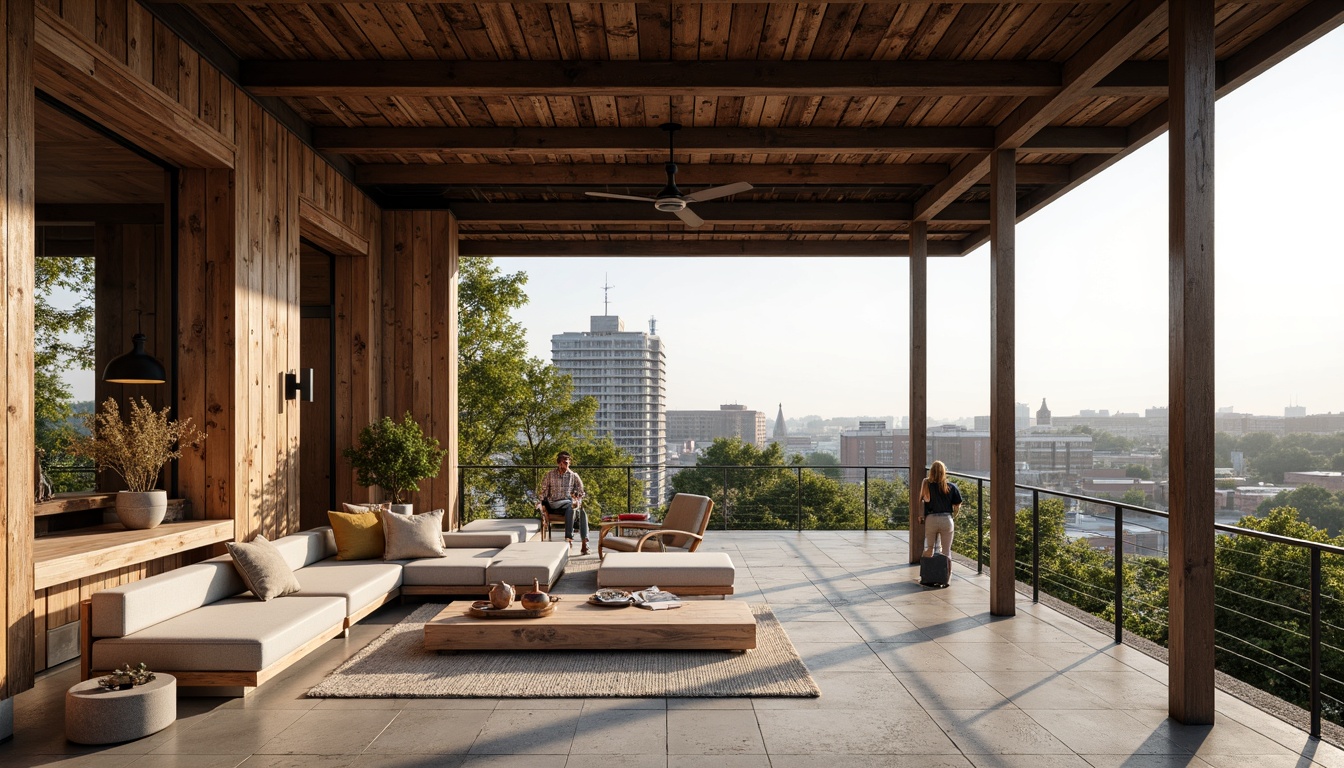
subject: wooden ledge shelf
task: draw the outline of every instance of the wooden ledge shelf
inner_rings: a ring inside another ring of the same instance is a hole
[[[79,493],[59,494],[53,498],[34,504],[34,516],[39,517],[70,512],[98,509],[114,509],[117,493],[87,492]],[[181,510],[188,503],[183,499],[168,499],[169,510]]]
[[[234,524],[232,520],[189,520],[162,524],[150,530],[129,530],[117,523],[40,537],[34,540],[34,589],[42,589],[187,550],[234,539]]]

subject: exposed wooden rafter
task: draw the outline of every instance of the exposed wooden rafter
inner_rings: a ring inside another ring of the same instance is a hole
[[[657,186],[664,182],[664,164],[479,164],[452,163],[448,164],[379,164],[358,166],[356,170],[356,183],[375,185],[410,185],[477,186],[504,185],[529,186]],[[942,164],[712,164],[683,164],[679,166],[678,183],[683,186],[710,185],[747,181],[758,187],[803,185],[846,186],[920,185],[934,183],[948,176],[949,166]],[[1021,184],[1063,184],[1069,181],[1067,167],[1048,164],[1020,165],[1018,177]]]
[[[611,256],[618,257],[696,256],[715,257],[748,256],[771,257],[805,256],[818,257],[895,257],[907,255],[907,237],[894,237],[886,240],[861,240],[805,241],[781,239],[737,240],[676,240],[660,239],[630,240],[463,240],[459,245],[459,255],[499,257],[520,256],[555,257]],[[930,256],[959,256],[958,242],[954,241],[930,241],[927,248]]]
[[[1063,88],[1053,95],[1029,97],[996,127],[995,148],[1021,149],[1068,106],[1076,101],[1162,31],[1166,16],[1166,0],[1134,0],[1065,63]],[[916,216],[924,221],[958,198],[987,175],[990,167],[989,154],[969,158],[957,166],[948,178],[920,200],[916,206]]]
[[[741,225],[777,223],[844,223],[851,224],[903,222],[911,220],[913,209],[910,203],[824,202],[745,202],[700,203],[694,206],[694,211],[709,223]],[[575,223],[602,224],[635,222],[665,224],[675,222],[673,215],[655,210],[651,203],[627,202],[582,202],[448,203],[449,207],[461,222],[522,223]],[[940,212],[937,221],[976,224],[989,222],[988,207],[983,203],[957,203]]]
[[[314,128],[312,138],[317,149],[344,154],[418,152],[442,152],[516,155],[666,153],[667,135],[656,128],[380,128],[361,128]],[[767,128],[697,128],[682,130],[676,139],[679,152],[749,153],[834,152],[863,153],[958,153],[991,151],[995,130],[989,127]],[[1022,146],[1027,151],[1055,153],[1112,153],[1126,147],[1127,134],[1124,128],[1045,128]]]

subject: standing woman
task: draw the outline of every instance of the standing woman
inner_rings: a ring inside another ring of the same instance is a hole
[[[578,475],[570,469],[571,455],[566,452],[560,452],[556,459],[557,467],[544,476],[537,496],[550,511],[564,514],[565,524],[565,540],[572,550],[575,515],[585,494],[582,481]],[[581,554],[585,555],[589,554],[589,526],[586,513],[579,512],[578,520],[582,545]]]
[[[954,526],[954,515],[959,511],[962,501],[958,487],[953,483],[948,482],[946,467],[942,461],[933,461],[928,476],[922,483],[921,490],[924,507],[921,521],[924,525],[924,533],[925,539],[923,557],[930,557],[935,552],[935,544],[940,544],[942,554],[950,558]]]

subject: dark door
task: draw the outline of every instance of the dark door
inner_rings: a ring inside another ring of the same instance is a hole
[[[301,240],[301,266],[300,285],[301,311],[300,366],[313,371],[314,401],[300,403],[300,519],[302,530],[328,524],[327,511],[334,508],[334,476],[335,454],[332,384],[334,376],[333,256]]]

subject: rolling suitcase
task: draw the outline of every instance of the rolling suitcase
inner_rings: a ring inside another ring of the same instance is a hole
[[[937,553],[931,556],[922,558],[920,562],[920,584],[927,587],[944,588],[949,586],[950,580],[951,561],[945,554]]]

